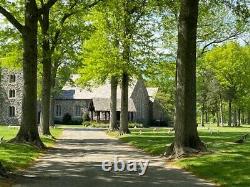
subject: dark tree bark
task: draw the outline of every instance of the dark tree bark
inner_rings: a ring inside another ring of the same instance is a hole
[[[228,126],[231,126],[232,124],[232,102],[229,98],[228,105]]]
[[[121,109],[120,126],[120,132],[121,134],[125,134],[130,133],[128,126],[128,90],[129,78],[128,74],[124,72],[122,75],[121,92]]]
[[[233,124],[236,128],[237,124],[237,111],[238,110],[234,109],[233,114]]]
[[[205,117],[206,125],[209,121],[209,118],[208,111],[206,111],[205,113]]]
[[[238,117],[237,115],[238,121],[238,126],[242,125],[241,124],[241,109],[238,109]]]
[[[23,58],[24,62],[23,63],[23,71],[24,85],[23,92],[22,119],[22,123],[19,131],[16,137],[13,141],[22,142],[29,142],[38,146],[42,148],[45,147],[40,138],[38,133],[37,120],[37,29],[38,25],[37,6],[35,0],[25,1],[25,31],[23,34],[23,47],[24,51]]]
[[[177,63],[177,78],[176,101],[176,114],[175,135],[175,139],[172,145],[170,146],[165,154],[175,158],[181,157],[189,154],[196,153],[203,151],[206,151],[206,147],[200,139],[198,135],[196,120],[196,44],[197,28],[198,8],[199,0],[181,0],[181,5],[180,10],[178,30],[178,40]]]
[[[50,112],[51,86],[51,77],[52,61],[51,57],[52,53],[50,46],[49,35],[49,9],[45,8],[44,11],[43,16],[40,17],[40,23],[42,31],[42,62],[43,66],[42,87],[42,131],[43,135],[51,135],[49,125],[50,127]]]
[[[205,105],[203,101],[201,112],[201,126],[204,127],[205,126],[204,123],[204,115]]]
[[[223,108],[223,103],[221,93],[219,96],[219,100],[220,104],[219,102],[220,106],[220,122],[221,126],[224,126],[224,121]]]
[[[41,148],[45,147],[41,140],[39,136],[37,122],[37,38],[38,22],[38,18],[43,11],[43,9],[38,9],[37,5],[35,0],[25,1],[25,24],[24,26],[17,21],[13,15],[1,6],[0,7],[0,13],[4,15],[18,30],[22,34],[23,44],[23,77],[24,81],[23,92],[22,115],[22,122],[19,130],[16,137],[10,141],[13,142],[27,142],[35,145]],[[57,0],[49,0],[45,5],[47,7],[52,7]]]
[[[248,109],[247,114],[247,123],[250,124],[250,109]]]
[[[118,130],[117,121],[117,111],[116,113],[117,109],[117,88],[118,82],[116,77],[114,76],[112,76],[111,79],[111,95],[110,112],[110,130]]]
[[[220,125],[219,112],[217,110],[216,115],[216,119],[217,127],[221,126]]]

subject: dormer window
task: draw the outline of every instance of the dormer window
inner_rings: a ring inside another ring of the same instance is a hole
[[[16,82],[16,75],[15,74],[11,74],[9,78],[9,82],[12,83]]]
[[[16,91],[14,90],[9,90],[9,98],[15,98],[16,94]]]

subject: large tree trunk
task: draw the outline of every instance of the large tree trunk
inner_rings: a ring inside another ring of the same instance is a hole
[[[169,148],[166,154],[176,158],[190,154],[199,152],[207,150],[204,144],[200,139],[198,135],[196,120],[196,42],[197,28],[198,8],[199,0],[181,0],[180,14],[179,18],[178,33],[178,40],[177,63],[177,78],[176,101],[176,116],[175,135],[175,139],[173,144]]]
[[[224,126],[224,122],[223,117],[224,119],[223,112],[223,103],[221,93],[219,97],[219,103],[220,101],[219,105],[220,103],[220,122],[221,126]]]
[[[121,134],[125,134],[130,133],[130,132],[128,128],[128,88],[129,78],[127,73],[125,71],[122,75],[121,92],[121,109],[120,126],[120,132]]]
[[[51,72],[52,66],[50,45],[49,38],[49,9],[45,9],[42,17],[40,22],[42,30],[42,60],[43,68],[42,87],[42,131],[43,135],[51,135],[49,127],[50,125],[50,109],[51,89]]]
[[[118,130],[117,121],[117,111],[116,113],[117,109],[117,88],[118,82],[116,77],[114,76],[112,76],[111,79],[111,95],[110,112],[110,130]]]
[[[11,141],[22,142],[28,142],[33,144],[41,148],[45,147],[40,138],[38,133],[37,118],[37,29],[38,23],[36,2],[33,0],[25,1],[25,31],[23,34],[23,46],[24,51],[23,56],[23,77],[24,81],[23,92],[22,117],[22,123],[18,133],[16,137]]]
[[[232,124],[232,102],[229,98],[228,105],[228,126],[231,126]]]
[[[56,82],[56,78],[58,67],[58,63],[54,63],[54,66],[52,67],[51,80],[51,96],[50,101],[51,99],[50,104],[50,125],[54,126],[54,109],[55,99],[54,101],[55,95],[55,90]]]

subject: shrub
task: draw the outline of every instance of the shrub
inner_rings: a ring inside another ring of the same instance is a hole
[[[84,113],[82,118],[83,122],[90,121],[89,112],[86,112]]]
[[[66,113],[63,117],[63,123],[66,124],[70,124],[72,120],[71,115],[68,113]]]
[[[85,127],[88,127],[92,125],[90,121],[85,121],[81,124]]]

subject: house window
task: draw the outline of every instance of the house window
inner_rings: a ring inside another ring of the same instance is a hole
[[[15,90],[9,90],[9,98],[15,98],[16,92]]]
[[[15,107],[13,106],[9,106],[9,117],[15,117]]]
[[[58,116],[58,117],[62,115],[61,106],[62,105],[56,105],[56,116]]]
[[[16,82],[16,76],[17,75],[14,74],[10,75],[10,77],[9,82],[12,83]]]
[[[75,116],[81,116],[81,107],[78,105],[76,105],[75,108]]]

